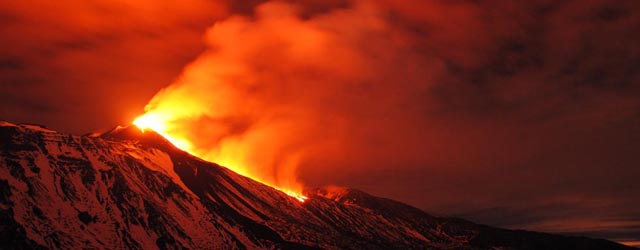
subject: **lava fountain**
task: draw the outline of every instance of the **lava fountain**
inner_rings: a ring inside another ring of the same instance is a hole
[[[143,131],[150,129],[163,136],[175,146],[182,150],[188,152],[205,160],[217,163],[226,167],[240,174],[274,188],[292,197],[296,198],[299,202],[303,202],[308,198],[302,192],[302,185],[295,181],[276,181],[279,179],[267,179],[256,171],[252,171],[247,162],[242,160],[244,155],[236,149],[232,150],[224,150],[223,148],[211,150],[212,149],[199,149],[194,145],[197,145],[184,136],[180,134],[177,125],[171,122],[171,117],[174,117],[169,113],[149,112],[135,119],[133,124]],[[212,151],[221,152],[236,151],[236,154],[227,154],[219,153],[215,154],[205,153]],[[223,143],[220,147],[225,147]],[[207,138],[201,138],[203,141]]]

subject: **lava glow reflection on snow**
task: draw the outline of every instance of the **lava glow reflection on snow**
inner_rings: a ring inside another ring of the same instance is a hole
[[[290,189],[279,187],[265,182],[245,171],[237,171],[248,168],[237,166],[238,163],[232,160],[228,157],[217,157],[217,159],[207,159],[210,157],[203,156],[198,154],[193,145],[188,139],[173,135],[170,133],[171,129],[170,125],[171,123],[162,116],[157,113],[148,113],[135,119],[133,123],[135,125],[143,132],[150,129],[161,135],[178,148],[206,160],[215,162],[263,184],[270,186],[296,199],[301,202],[303,202],[309,198],[301,194],[301,192],[297,192]]]

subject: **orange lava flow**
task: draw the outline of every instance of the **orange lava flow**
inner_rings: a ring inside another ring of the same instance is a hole
[[[237,173],[274,188],[302,202],[309,198],[302,194],[302,186],[295,181],[288,187],[277,185],[261,178],[253,173],[251,169],[246,166],[240,161],[235,159],[233,154],[226,155],[224,154],[213,155],[207,154],[201,154],[194,143],[176,131],[181,131],[168,119],[169,115],[156,112],[149,112],[135,119],[133,123],[144,132],[146,130],[152,130],[161,135],[178,148],[207,161],[214,162],[230,169]]]

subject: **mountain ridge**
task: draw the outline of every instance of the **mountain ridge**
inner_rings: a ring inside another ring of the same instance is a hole
[[[309,199],[303,203],[275,189],[252,180],[214,163],[207,162],[178,149],[155,132],[141,131],[135,127],[123,127],[99,134],[80,136],[60,133],[36,125],[19,125],[0,121],[0,218],[4,222],[0,231],[1,249],[65,249],[69,248],[128,249],[634,249],[610,241],[495,228],[476,224],[462,219],[434,217],[421,210],[393,200],[373,196],[359,190],[333,187],[315,188],[305,191]]]

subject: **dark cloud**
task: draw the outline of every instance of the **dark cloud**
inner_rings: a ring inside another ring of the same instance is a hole
[[[4,57],[0,56],[0,70],[14,70],[12,71],[23,69],[25,65],[22,61],[16,58],[8,57]]]

